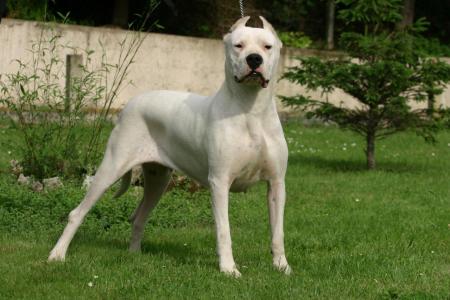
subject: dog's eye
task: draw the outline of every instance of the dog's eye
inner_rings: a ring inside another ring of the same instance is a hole
[[[273,47],[271,45],[267,45],[266,44],[265,49],[269,50]]]
[[[242,48],[243,47],[242,44],[235,44],[234,46],[237,48]]]

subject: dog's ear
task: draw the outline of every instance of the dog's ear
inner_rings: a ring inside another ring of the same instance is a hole
[[[273,27],[263,16],[259,16],[263,24],[263,28],[272,32],[276,38],[280,49],[281,47],[282,49],[282,43]]]
[[[245,25],[248,21],[250,18],[250,16],[246,16],[237,20],[230,28],[227,34],[224,35],[223,40],[226,41],[230,35],[230,33],[234,31],[236,29],[241,26],[245,26]]]
[[[237,20],[230,28],[229,33],[233,32],[235,29],[241,26],[245,26],[248,21],[250,18],[250,16],[247,16],[243,17]]]

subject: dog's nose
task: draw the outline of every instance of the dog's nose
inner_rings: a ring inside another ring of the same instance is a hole
[[[246,58],[247,63],[252,70],[254,70],[258,68],[263,62],[263,59],[261,55],[254,53],[249,55]]]

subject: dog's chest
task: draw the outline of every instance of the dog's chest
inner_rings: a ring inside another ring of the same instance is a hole
[[[236,141],[236,148],[235,155],[233,162],[231,177],[233,181],[231,187],[231,191],[244,191],[253,184],[261,180],[266,179],[270,162],[270,159],[268,155],[268,141],[270,137],[264,129],[260,122],[252,120],[247,122],[246,123],[246,128],[241,132],[240,139]]]

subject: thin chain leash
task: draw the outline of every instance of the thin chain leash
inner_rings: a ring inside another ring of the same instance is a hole
[[[239,5],[240,9],[241,17],[244,17],[244,7],[243,0],[239,0]]]

